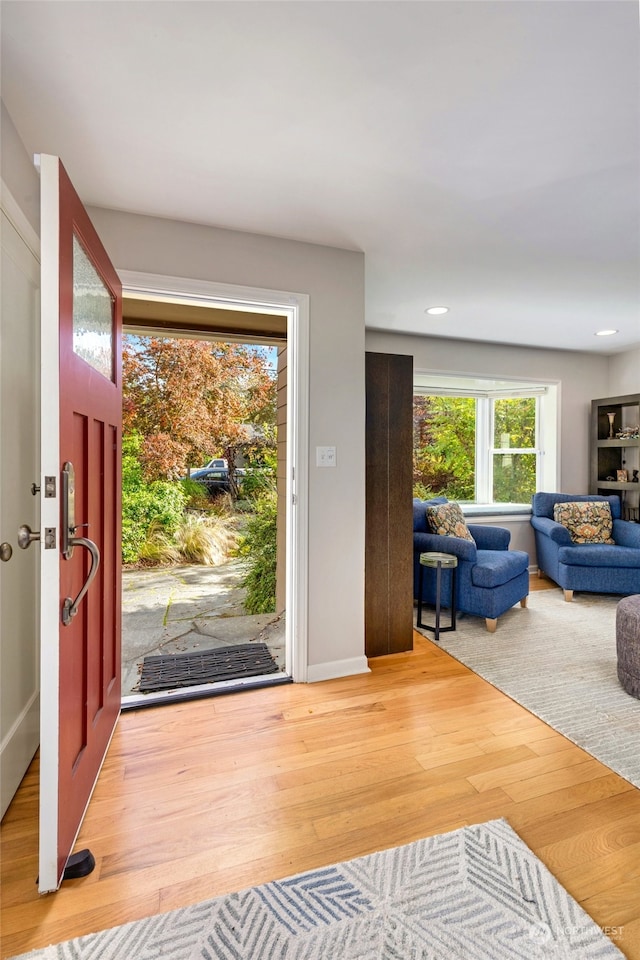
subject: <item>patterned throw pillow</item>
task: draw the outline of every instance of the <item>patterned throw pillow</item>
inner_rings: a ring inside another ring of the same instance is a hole
[[[443,536],[452,536],[475,542],[468,528],[459,504],[454,502],[446,503],[427,507],[427,522],[431,532]]]
[[[609,502],[600,501],[571,501],[554,505],[554,520],[564,526],[569,532],[572,542],[582,544],[615,544],[612,535],[612,516]]]

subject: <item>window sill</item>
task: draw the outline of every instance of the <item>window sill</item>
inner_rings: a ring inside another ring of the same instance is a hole
[[[523,520],[530,518],[532,511],[531,504],[503,503],[497,504],[460,504],[463,512],[464,516],[471,519],[479,517],[512,517]]]

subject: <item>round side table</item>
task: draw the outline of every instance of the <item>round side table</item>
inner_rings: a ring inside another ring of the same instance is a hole
[[[434,641],[438,641],[441,632],[455,631],[456,627],[455,586],[456,570],[458,562],[457,557],[451,554],[439,552],[425,552],[420,554],[419,563],[420,561],[418,591],[417,627],[434,632]],[[436,569],[435,607],[435,627],[422,623],[423,588],[423,574],[425,567]],[[442,573],[443,569],[451,569],[450,614],[450,626],[440,627]]]

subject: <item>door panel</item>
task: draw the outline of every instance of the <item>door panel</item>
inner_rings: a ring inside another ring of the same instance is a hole
[[[43,549],[41,639],[43,654],[41,768],[40,892],[58,888],[120,710],[120,471],[121,409],[121,284],[59,159],[43,155],[40,162],[42,194],[43,344],[56,344],[43,375],[42,456],[43,472],[66,473],[74,509],[67,515],[62,481],[58,507],[60,534],[55,561]],[[93,566],[92,554],[99,555],[99,567],[84,597],[75,605]],[[57,590],[46,592],[53,576]],[[56,417],[47,407],[55,406]]]

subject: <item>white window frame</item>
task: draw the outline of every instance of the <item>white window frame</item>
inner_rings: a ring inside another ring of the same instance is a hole
[[[502,454],[534,454],[536,458],[536,490],[540,489],[542,453],[540,438],[541,431],[540,422],[541,398],[539,394],[519,392],[509,395],[505,393],[498,397],[494,396],[480,397],[476,398],[476,465],[475,502],[480,504],[493,503],[494,465],[494,456]],[[512,399],[517,398],[533,398],[535,402],[535,446],[526,448],[500,447],[495,443],[495,399]]]
[[[493,502],[493,456],[502,453],[536,455],[536,490],[558,489],[559,439],[559,384],[555,382],[513,382],[512,386],[503,379],[497,387],[495,381],[472,376],[417,373],[414,385],[414,395],[474,397],[476,401],[475,501],[464,501],[464,507],[472,510],[487,508],[496,511],[530,510],[530,504]],[[494,427],[494,403],[496,399],[536,397],[536,425],[535,448],[503,448],[495,446]]]

